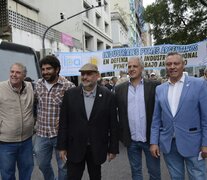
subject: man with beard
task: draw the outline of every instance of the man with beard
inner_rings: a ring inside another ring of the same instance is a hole
[[[34,142],[34,150],[37,161],[39,168],[43,174],[45,180],[55,180],[53,169],[51,165],[51,161],[53,152],[53,148],[55,150],[58,168],[58,180],[63,180],[67,179],[67,169],[64,168],[64,162],[60,159],[58,151],[56,149],[57,138],[59,123],[59,116],[60,108],[65,91],[74,86],[74,84],[70,82],[59,74],[61,68],[59,60],[54,56],[49,55],[43,58],[40,62],[40,66],[43,78],[38,80],[35,86],[35,96],[37,113],[36,126],[36,134]]]
[[[97,85],[97,80],[99,77],[98,69],[96,65],[88,63],[86,64],[80,69],[82,84],[76,88],[70,89],[66,92],[64,96],[60,114],[60,122],[57,147],[60,151],[60,155],[63,160],[67,158],[68,162],[67,164],[68,170],[68,179],[75,180],[81,180],[85,167],[85,163],[87,163],[88,172],[91,180],[101,180],[101,164],[105,162],[108,152],[108,160],[110,161],[115,158],[115,157],[118,152],[118,125],[114,95],[104,87]]]

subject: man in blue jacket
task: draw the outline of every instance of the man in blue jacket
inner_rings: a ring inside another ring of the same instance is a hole
[[[165,161],[167,165],[172,180],[185,179],[185,169],[184,165],[185,163],[190,180],[196,179],[197,180],[206,180],[206,175],[205,160],[202,158],[205,158],[207,153],[207,111],[206,107],[207,103],[207,84],[204,79],[187,76],[183,73],[184,67],[184,61],[182,55],[175,53],[171,53],[167,55],[165,63],[167,72],[169,80],[156,88],[155,109],[154,108],[153,120],[151,128],[151,141],[150,139],[151,147],[150,146],[151,152],[154,157],[159,157],[161,151],[163,152]]]

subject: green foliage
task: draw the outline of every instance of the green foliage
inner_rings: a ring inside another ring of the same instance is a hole
[[[207,38],[207,7],[202,4],[199,0],[156,0],[156,2],[146,8],[144,12],[144,18],[146,22],[152,24],[152,33],[155,40],[155,44],[188,44],[197,42],[203,40]]]

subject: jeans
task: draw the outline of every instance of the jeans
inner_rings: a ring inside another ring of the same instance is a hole
[[[30,180],[34,165],[33,159],[32,142],[32,138],[30,138],[22,142],[12,143],[0,143],[0,169],[2,180],[16,180],[15,175],[16,163],[19,173],[19,180]]]
[[[142,167],[142,151],[144,151],[146,160],[146,164],[148,169],[148,171],[150,178],[148,179],[153,180],[159,180],[161,179],[160,166],[160,158],[154,158],[151,154],[149,148],[149,144],[141,142],[132,141],[130,146],[127,149],[128,156],[130,165],[131,167],[132,175],[132,179],[135,180],[143,180]]]
[[[171,149],[170,153],[166,154],[163,154],[164,156],[165,161],[172,180],[184,180],[185,178],[185,163],[188,174],[189,178],[189,180],[205,180],[207,179],[205,169],[205,160],[198,160],[198,157],[183,157],[178,151],[176,145],[175,140],[172,141]]]
[[[53,153],[53,148],[54,150],[55,149],[57,163],[58,167],[58,180],[66,180],[67,178],[67,166],[65,166],[65,162],[61,160],[58,150],[56,150],[57,138],[58,137],[51,138],[36,136],[34,140],[34,152],[39,168],[43,174],[45,180],[54,180],[55,178],[54,172],[51,163],[51,161]]]

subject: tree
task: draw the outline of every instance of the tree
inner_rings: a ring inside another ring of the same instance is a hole
[[[152,29],[152,33],[154,37],[155,44],[188,44],[197,42],[203,40],[207,38],[207,7],[202,4],[199,0],[156,0],[156,2],[151,5],[147,6],[144,12],[144,17],[145,21],[153,25]],[[202,0],[205,1],[207,0]]]
[[[207,7],[207,0],[200,0],[201,4],[202,4]]]

